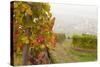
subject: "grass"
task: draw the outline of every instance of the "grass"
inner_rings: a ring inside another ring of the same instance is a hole
[[[76,58],[76,62],[81,62],[92,61],[96,61],[97,59],[97,52],[93,51],[94,52],[86,52],[86,49],[85,49],[82,51],[75,50],[71,48],[71,47],[75,48],[72,46],[72,40],[70,39],[69,41],[69,39],[65,41],[63,45],[63,46],[66,51],[66,53],[70,55],[71,56]]]
[[[70,54],[77,57],[79,62],[90,61],[96,61],[97,58],[97,54],[94,52],[91,53],[87,52],[82,52],[75,50],[71,49],[70,52]]]

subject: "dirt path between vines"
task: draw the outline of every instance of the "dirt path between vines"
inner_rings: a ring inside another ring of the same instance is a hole
[[[79,59],[73,56],[68,54],[70,48],[68,45],[66,48],[63,44],[62,42],[62,44],[58,43],[57,42],[56,47],[54,51],[50,51],[51,55],[53,59],[54,60],[56,60],[53,62],[58,63],[60,63],[69,62],[67,63],[72,62],[77,62],[77,59]],[[71,42],[69,42],[69,45],[70,45]]]

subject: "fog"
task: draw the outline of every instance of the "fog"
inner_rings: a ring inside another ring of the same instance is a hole
[[[51,9],[52,15],[56,18],[55,21],[53,29],[54,32],[59,33],[65,33],[71,35],[69,34],[78,33],[83,33],[96,34],[97,32],[97,7],[95,6],[91,6],[77,5],[62,4],[56,4],[52,3],[54,4],[49,4],[51,5]]]

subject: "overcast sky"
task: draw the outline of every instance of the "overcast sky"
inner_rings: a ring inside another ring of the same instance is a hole
[[[86,16],[96,18],[97,16],[97,10],[96,6],[88,6],[80,5],[76,5],[62,4],[56,4],[52,3],[51,6],[51,10],[54,16],[58,15],[62,16],[64,16],[62,15],[67,16],[67,14],[70,14],[82,16]]]
[[[55,32],[66,33],[81,32],[96,33],[97,31],[97,7],[95,6],[91,6],[77,5],[62,4],[55,4],[54,3],[50,4],[51,6],[51,11],[53,15],[56,19],[53,29]],[[88,30],[85,30],[86,29]]]

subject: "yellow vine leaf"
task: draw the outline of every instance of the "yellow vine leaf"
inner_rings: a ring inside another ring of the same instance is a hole
[[[32,10],[31,9],[27,9],[26,12],[27,14],[31,16],[32,14]]]
[[[23,43],[28,44],[29,42],[28,37],[23,37],[22,40]]]

